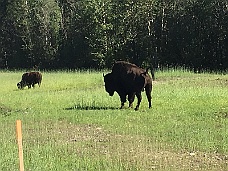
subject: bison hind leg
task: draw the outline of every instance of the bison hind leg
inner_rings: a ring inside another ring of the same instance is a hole
[[[129,107],[130,108],[134,107],[133,106],[133,104],[135,97],[135,92],[131,93],[128,95]]]
[[[142,98],[141,92],[137,92],[136,95],[138,100],[137,105],[135,109],[136,112],[139,108]]]
[[[121,102],[121,106],[120,109],[123,109],[124,107],[124,102]]]
[[[123,109],[124,105],[124,104],[126,101],[126,95],[120,95],[121,105],[120,109]]]
[[[151,94],[152,90],[152,85],[147,85],[145,89],[146,91],[146,95],[148,100],[149,106],[150,109],[152,106],[152,98]]]

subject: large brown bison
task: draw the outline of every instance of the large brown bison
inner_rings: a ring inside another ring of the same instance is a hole
[[[22,89],[27,86],[29,87],[27,88],[31,88],[31,85],[34,89],[35,84],[38,84],[40,87],[42,79],[42,74],[39,72],[27,72],[23,74],[22,77],[21,81],[18,83],[17,84],[18,89]]]
[[[150,109],[152,105],[151,99],[152,100],[151,94],[152,90],[152,79],[148,73],[148,69],[143,69],[133,64],[123,61],[118,61],[113,65],[112,72],[105,75],[104,74],[105,90],[110,94],[108,95],[113,96],[114,92],[116,91],[120,97],[121,103],[121,108],[123,108],[124,104],[126,101],[126,96],[128,96],[129,106],[130,107],[132,107],[135,96],[135,94],[138,100],[135,110],[138,110],[142,99],[141,92],[145,89]]]

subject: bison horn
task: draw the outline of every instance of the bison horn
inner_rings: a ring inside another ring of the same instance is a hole
[[[103,72],[103,77],[105,77],[104,73]]]
[[[150,70],[149,66],[146,70],[146,73],[148,73],[149,68]]]

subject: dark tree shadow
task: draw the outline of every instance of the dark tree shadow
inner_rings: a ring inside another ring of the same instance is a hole
[[[115,110],[120,108],[118,108],[108,106],[107,107],[103,106],[94,106],[82,105],[84,106],[80,105],[76,105],[68,108],[64,108],[64,110]]]

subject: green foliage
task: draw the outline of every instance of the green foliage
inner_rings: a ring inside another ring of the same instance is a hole
[[[99,68],[110,67],[115,60],[126,60],[139,65],[152,64],[156,67],[161,66],[181,66],[200,71],[204,69],[213,70],[226,70],[228,65],[227,54],[227,2],[225,1],[212,0],[206,1],[192,0],[182,1],[178,0],[161,1],[157,0],[135,1],[125,0],[121,1],[117,0],[80,0],[74,1],[52,0],[45,1],[31,0],[22,0],[16,1],[2,0],[0,10],[0,27],[1,31],[0,36],[0,65],[5,68],[30,68],[36,66],[43,68]]]
[[[29,1],[29,14],[28,16],[31,24],[30,25],[31,33],[30,31],[30,36],[32,44],[31,51],[31,55],[33,59],[32,64],[47,63],[48,63],[54,60],[57,56],[60,40],[60,31],[61,13],[60,9],[58,5],[54,0],[44,1],[39,1]]]
[[[32,170],[150,170],[154,169],[159,170],[223,170],[227,168],[228,140],[227,123],[228,104],[227,76],[216,74],[196,74],[183,70],[170,69],[169,71],[157,71],[157,79],[153,84],[153,109],[149,109],[144,91],[141,106],[139,112],[128,108],[121,110],[116,108],[121,107],[117,94],[110,98],[104,90],[102,72],[86,71],[69,71],[43,72],[43,81],[41,86],[30,89],[18,90],[15,84],[21,80],[21,72],[1,71],[0,75],[2,82],[0,86],[0,123],[1,135],[0,140],[1,162],[0,170],[18,170],[18,152],[15,140],[15,123],[17,119],[22,119],[25,170]]]

